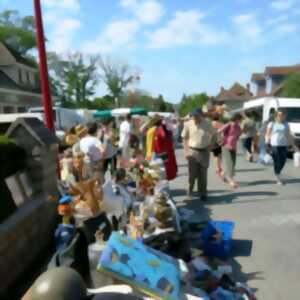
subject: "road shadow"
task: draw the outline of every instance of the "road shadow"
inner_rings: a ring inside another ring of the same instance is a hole
[[[278,193],[274,192],[255,191],[251,191],[249,192],[237,192],[224,195],[214,195],[209,197],[209,199],[208,204],[211,205],[223,203],[224,204],[228,204],[233,203],[235,199],[246,197],[273,197],[278,195]]]
[[[249,168],[247,169],[237,169],[236,172],[239,173],[246,172],[244,173],[253,172],[257,172],[264,171],[267,169],[265,168]]]
[[[229,260],[231,267],[232,265],[233,271],[233,276],[236,281],[249,285],[251,289],[254,293],[258,291],[258,289],[256,288],[251,287],[251,284],[249,284],[250,281],[255,280],[265,280],[265,277],[261,275],[265,274],[261,271],[252,272],[248,273],[242,271],[242,267],[241,264],[235,259],[233,258]]]
[[[215,194],[226,193],[230,191],[228,190],[210,190],[209,192],[208,190],[208,194]]]
[[[284,180],[284,184],[295,184],[300,183],[300,178],[295,178],[293,179],[288,179]]]
[[[239,182],[239,185],[242,187],[250,186],[267,185],[274,184],[277,182],[270,180],[256,180],[258,181],[244,182]]]
[[[186,189],[171,189],[171,194],[173,198],[186,196],[187,194],[187,193]]]

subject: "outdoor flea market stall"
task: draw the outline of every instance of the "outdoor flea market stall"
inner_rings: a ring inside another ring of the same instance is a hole
[[[91,162],[93,152],[84,153],[84,142],[95,142],[98,146],[99,138],[91,135],[97,130],[97,123],[87,128],[81,125],[76,126],[75,133],[70,133],[66,140],[69,146],[60,157],[60,179],[58,185],[60,196],[57,200],[57,212],[59,221],[54,234],[56,250],[48,266],[48,270],[38,278],[23,299],[103,299],[115,299],[104,297],[111,293],[116,294],[119,300],[125,293],[129,298],[123,299],[208,299],[217,300],[256,299],[251,290],[246,286],[235,281],[233,277],[233,270],[229,262],[233,246],[234,223],[226,220],[215,220],[207,221],[190,217],[195,213],[185,208],[178,209],[172,196],[169,181],[177,177],[177,164],[173,154],[155,152],[155,136],[148,156],[142,143],[132,143],[127,163],[118,157],[123,155],[125,149],[117,150],[117,166],[110,165],[110,169],[103,173],[104,167],[101,160]],[[95,113],[95,117],[121,116],[131,114],[146,114],[147,112],[136,108],[131,110],[123,109]],[[150,130],[156,124],[164,121],[157,114],[141,126]],[[110,136],[112,147],[115,147],[115,139]],[[106,122],[101,132],[107,133]],[[29,294],[37,297],[26,298]],[[172,133],[169,138],[172,145]],[[44,286],[51,287],[43,290]]]
[[[71,287],[77,279],[81,289],[73,299],[85,299],[88,294],[91,299],[100,299],[109,293],[117,293],[134,297],[130,299],[255,299],[250,289],[240,283],[236,283],[232,277],[232,268],[227,260],[231,255],[234,224],[228,221],[189,222],[192,212],[186,209],[177,210],[165,174],[163,161],[159,159],[137,162],[133,159],[127,169],[118,169],[114,177],[102,186],[95,180],[84,180],[82,172],[82,158],[78,157],[73,162],[75,169],[80,174],[68,174],[61,183],[60,189],[63,196],[59,199],[58,211],[61,221],[55,232],[55,238],[57,250],[48,267],[48,271],[41,276],[32,287],[34,293],[39,293],[39,285],[51,282],[55,285],[58,277],[64,278],[66,289]]]

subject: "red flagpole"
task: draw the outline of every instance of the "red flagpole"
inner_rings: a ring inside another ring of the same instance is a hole
[[[35,19],[36,29],[37,46],[39,55],[39,65],[41,84],[42,93],[45,119],[46,126],[51,132],[55,132],[54,124],[53,119],[53,112],[52,107],[51,94],[49,85],[48,70],[45,43],[43,26],[42,15],[40,0],[34,0]]]

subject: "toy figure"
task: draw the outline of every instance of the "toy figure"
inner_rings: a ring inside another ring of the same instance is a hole
[[[172,218],[173,214],[172,215],[172,210],[168,203],[167,204],[167,199],[165,195],[161,193],[156,196],[154,206],[154,215],[156,219],[160,222],[160,228],[165,228],[169,227],[168,225],[168,221]]]
[[[68,177],[72,175],[73,171],[73,163],[72,154],[72,150],[69,148],[64,151],[64,155],[63,160],[62,158],[60,162],[61,176],[61,180],[63,181],[67,181]]]
[[[139,183],[139,186],[141,190],[141,191],[145,196],[149,195],[153,195],[155,185],[155,181],[151,175],[147,172],[141,176]]]
[[[73,169],[74,175],[77,181],[81,181],[88,178],[89,174],[89,172],[87,169],[85,164],[84,163],[84,153],[80,152],[76,152],[73,156]]]
[[[70,224],[70,220],[73,214],[73,209],[71,205],[72,199],[69,195],[64,195],[59,201],[58,209],[58,213],[61,217],[62,215],[62,223],[65,224]]]
[[[80,181],[70,187],[70,193],[74,196],[80,196],[80,199],[86,203],[89,207],[93,215],[94,216],[100,213],[100,205],[102,201],[103,197],[102,188],[99,182],[100,181],[93,179],[95,180],[90,180]]]

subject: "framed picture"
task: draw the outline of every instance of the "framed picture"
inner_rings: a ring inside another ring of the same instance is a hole
[[[25,172],[17,172],[17,173],[5,179],[6,184],[12,195],[12,197],[17,207],[21,206],[26,200],[32,196],[33,192],[33,190],[27,175]]]

